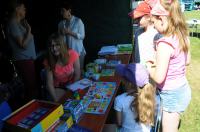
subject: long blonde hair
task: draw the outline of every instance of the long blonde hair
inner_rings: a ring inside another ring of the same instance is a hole
[[[64,66],[65,65],[69,62],[68,61],[69,57],[68,48],[65,42],[64,41],[64,37],[61,35],[57,33],[52,34],[49,38],[48,43],[48,61],[50,66],[50,70],[52,70],[53,71],[58,60],[59,58]],[[55,56],[52,52],[50,46],[51,48],[52,42],[53,41],[55,41],[57,45],[58,44],[60,47],[60,54],[59,56]]]
[[[131,104],[130,106],[133,112],[134,111],[135,111],[136,117],[136,122],[139,122],[144,123],[144,124],[153,126],[154,124],[155,106],[156,106],[155,99],[155,93],[156,89],[153,84],[149,83],[142,88],[135,88],[137,89],[136,92],[134,90],[131,94],[130,92],[129,95],[132,94],[135,98]],[[133,87],[135,87],[134,85]]]
[[[168,25],[169,23],[167,30],[165,31],[165,35],[176,35],[179,39],[180,46],[180,50],[184,52],[188,52],[189,48],[189,43],[187,37],[188,39],[189,34],[187,26],[184,15],[181,11],[180,4],[178,1],[179,0],[160,0],[161,4],[169,13],[168,20]]]

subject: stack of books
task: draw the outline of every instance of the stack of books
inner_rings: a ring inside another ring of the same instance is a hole
[[[119,60],[109,60],[106,65],[107,66],[114,67],[119,64],[121,64],[121,61]]]
[[[110,55],[117,54],[118,50],[119,49],[115,46],[103,46],[99,52],[98,51],[98,55]]]
[[[133,50],[133,45],[131,44],[118,44],[117,47],[118,49],[118,53],[131,53]]]

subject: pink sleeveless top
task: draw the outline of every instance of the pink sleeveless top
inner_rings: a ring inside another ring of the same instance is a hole
[[[175,89],[182,85],[187,81],[185,75],[186,69],[186,65],[187,53],[180,51],[179,44],[179,39],[175,36],[171,36],[169,37],[164,37],[158,40],[156,44],[156,48],[159,44],[166,44],[170,46],[174,49],[174,51],[171,55],[169,63],[168,69],[165,80],[164,81],[162,84],[158,85],[158,88],[162,90],[170,90]]]
[[[68,64],[64,66],[57,64],[56,63],[55,68],[53,72],[54,80],[54,86],[57,87],[64,86],[67,84],[65,83],[72,82],[73,82],[74,76],[74,64],[79,57],[79,54],[75,51],[71,49],[69,49],[68,52],[69,53],[69,57]],[[47,60],[45,60],[44,63],[45,67],[49,67]]]

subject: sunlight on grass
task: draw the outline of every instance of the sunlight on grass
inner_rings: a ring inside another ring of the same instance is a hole
[[[195,19],[200,19],[200,10],[195,10],[193,11],[185,11],[184,13],[186,20]]]
[[[180,132],[200,132],[200,102],[199,104],[200,98],[200,38],[194,37],[190,37],[191,47],[191,56],[192,58],[191,63],[187,68],[187,77],[192,90],[192,99],[188,108],[182,117],[182,121],[180,129]],[[195,19],[199,19],[200,21],[200,11],[187,11],[183,13],[185,14],[186,20]]]
[[[192,60],[190,66],[188,66],[187,71],[187,77],[191,87],[192,91],[192,99],[189,107],[185,113],[183,114],[182,121],[181,125],[180,132],[200,132],[200,104],[199,102],[200,98],[199,94],[200,94],[200,57],[200,39],[198,38],[191,37],[190,39],[191,43],[191,50]]]
[[[186,19],[187,20],[196,19],[200,20],[200,10],[195,10],[193,11],[186,11],[185,10],[184,15]],[[200,24],[198,25],[187,25],[190,27],[189,30],[191,33],[194,33],[194,31],[196,35],[196,33],[200,33]]]
[[[191,45],[191,50],[192,60],[200,61],[200,38],[197,38],[191,37],[190,41]]]

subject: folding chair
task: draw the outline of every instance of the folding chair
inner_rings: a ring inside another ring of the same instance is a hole
[[[155,119],[155,123],[151,130],[151,132],[161,132],[161,128],[162,114],[162,102],[159,94],[158,93],[157,91],[156,96],[156,110]]]

